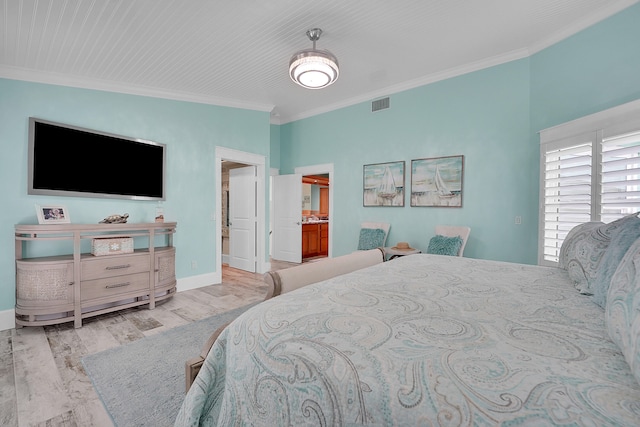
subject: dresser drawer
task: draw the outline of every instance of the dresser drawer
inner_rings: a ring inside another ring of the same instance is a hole
[[[150,254],[120,256],[111,256],[96,258],[83,259],[81,263],[81,280],[83,281],[96,279],[130,274],[144,272],[148,272],[150,268]]]
[[[149,272],[134,274],[83,281],[81,283],[81,302],[113,296],[125,295],[131,292],[149,290]]]

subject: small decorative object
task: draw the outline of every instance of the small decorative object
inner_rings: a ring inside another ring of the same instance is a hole
[[[157,208],[156,206],[156,211],[155,222],[160,223],[164,222],[164,212],[163,207],[159,206]]]
[[[364,165],[363,170],[363,207],[378,206],[388,206],[403,207],[405,196],[404,186],[405,176],[405,161],[394,162]]]
[[[120,215],[116,214],[108,216],[98,223],[116,224],[119,223],[126,223],[129,216],[129,215],[130,214],[126,213],[122,215]]]
[[[464,157],[463,155],[445,157],[411,160],[411,207],[462,207],[463,173]]]
[[[413,248],[409,246],[408,242],[398,242],[392,249],[398,250],[411,251],[416,250]]]
[[[42,206],[36,205],[36,210],[39,224],[60,223],[70,223],[69,213],[66,207],[59,205],[54,205]]]
[[[92,248],[91,252],[94,256],[98,256],[133,253],[133,238],[129,237],[119,237],[117,238],[96,238],[92,239]]]

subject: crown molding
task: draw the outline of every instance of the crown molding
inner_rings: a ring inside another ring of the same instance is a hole
[[[26,81],[63,86],[120,93],[211,105],[259,111],[270,112],[270,124],[280,125],[362,103],[458,76],[530,56],[630,7],[640,0],[619,0],[608,4],[597,13],[571,25],[528,47],[445,70],[395,85],[389,86],[332,104],[305,111],[297,111],[292,114],[278,112],[275,104],[250,102],[178,91],[170,91],[155,87],[121,83],[110,81],[43,71],[0,65],[0,78]]]
[[[93,90],[112,92],[149,97],[189,102],[235,108],[268,112],[273,111],[274,105],[270,104],[253,103],[223,98],[203,96],[197,94],[174,91],[169,91],[157,88],[138,85],[131,85],[102,80],[63,74],[6,66],[0,66],[0,78],[24,81]]]

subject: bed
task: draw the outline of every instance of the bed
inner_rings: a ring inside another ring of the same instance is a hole
[[[185,400],[176,420],[176,426],[196,425],[313,426],[323,425],[430,426],[636,426],[640,425],[640,288],[636,264],[640,262],[640,238],[621,245],[610,226],[591,223],[567,237],[560,268],[424,254],[411,255],[311,284],[264,302],[248,310],[228,326],[216,340]],[[594,302],[592,293],[579,286],[576,274],[587,281],[603,270],[612,270],[604,308]],[[615,248],[615,256],[606,254],[608,247]]]

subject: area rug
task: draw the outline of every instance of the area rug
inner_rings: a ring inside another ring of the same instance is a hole
[[[82,360],[83,365],[107,411],[116,426],[152,426],[157,427],[172,426],[185,396],[185,361],[198,355],[209,337],[219,326],[236,318],[254,304],[251,304],[225,313],[207,318],[154,335],[140,339],[132,343],[86,356]]]

